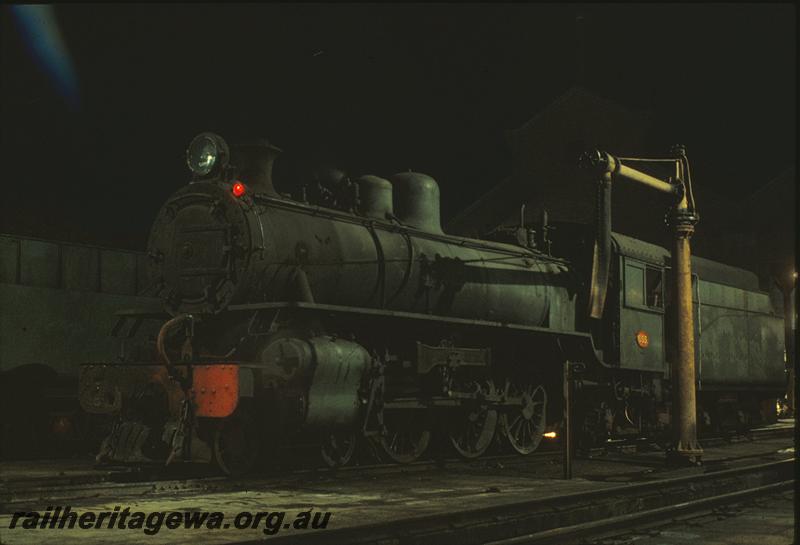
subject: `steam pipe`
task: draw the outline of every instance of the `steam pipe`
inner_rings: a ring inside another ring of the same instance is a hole
[[[595,236],[592,255],[592,267],[589,297],[589,314],[591,318],[601,319],[604,308],[609,280],[611,256],[611,174],[605,172],[597,187],[597,198],[596,203],[597,209],[595,229]]]

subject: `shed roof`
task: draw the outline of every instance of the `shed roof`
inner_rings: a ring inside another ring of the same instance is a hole
[[[553,221],[590,221],[594,210],[594,190],[577,168],[577,158],[582,151],[597,147],[614,151],[623,149],[625,153],[643,153],[652,115],[648,112],[632,110],[595,94],[582,87],[572,86],[549,105],[518,128],[507,132],[513,158],[512,173],[487,191],[482,197],[451,219],[447,226],[449,232],[476,236],[492,230],[509,218],[518,216],[520,204],[527,204],[530,212],[546,207]]]

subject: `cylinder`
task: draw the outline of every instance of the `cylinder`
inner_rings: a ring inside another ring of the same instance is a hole
[[[371,363],[371,358],[368,352],[363,346],[350,341],[328,337],[315,337],[309,341],[315,357],[314,373],[308,392],[308,406],[305,424],[306,428],[326,429],[337,428],[350,428],[356,426],[358,422],[360,403],[359,389],[364,375]]]

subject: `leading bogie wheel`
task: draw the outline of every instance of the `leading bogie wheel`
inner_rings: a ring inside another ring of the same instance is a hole
[[[332,430],[323,437],[321,448],[321,455],[323,460],[328,467],[333,468],[341,467],[347,465],[352,458],[356,448],[357,436],[352,430]]]
[[[225,418],[215,432],[213,445],[215,461],[221,470],[226,474],[232,476],[239,476],[249,472],[254,468],[261,449],[261,443],[260,434],[255,420],[249,412],[240,406],[231,416]]]
[[[384,429],[379,439],[379,443],[385,455],[391,460],[397,463],[406,464],[417,460],[424,454],[430,442],[431,434],[426,411],[413,409],[401,411],[384,411],[383,420]]]

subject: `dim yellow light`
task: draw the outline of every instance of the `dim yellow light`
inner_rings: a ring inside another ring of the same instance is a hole
[[[551,431],[543,434],[543,437],[552,439],[557,437],[557,433],[555,431]]]

